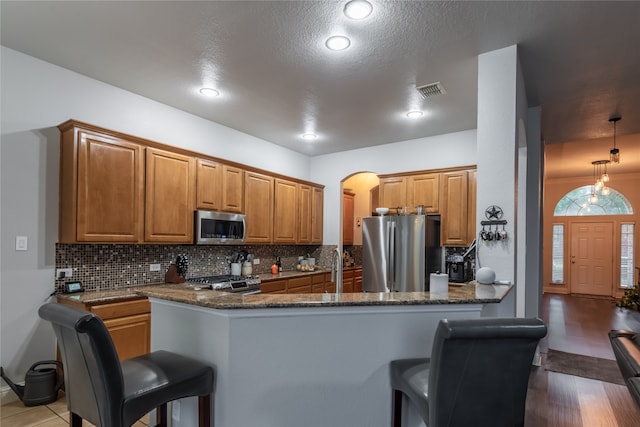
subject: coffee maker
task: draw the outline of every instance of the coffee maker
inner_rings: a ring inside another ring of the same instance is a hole
[[[468,256],[476,249],[476,240],[474,240],[468,249],[464,254],[451,254],[446,257],[446,270],[448,274],[450,282],[457,283],[462,283],[467,282],[473,279],[472,264]]]
[[[468,261],[466,261],[463,255],[459,254],[453,254],[446,257],[446,270],[448,274],[450,282],[457,283],[461,283],[469,281],[471,277],[471,269]]]

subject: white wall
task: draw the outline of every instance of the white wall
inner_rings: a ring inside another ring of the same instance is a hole
[[[0,152],[1,250],[0,263],[1,328],[0,363],[12,379],[21,381],[32,362],[54,358],[54,339],[48,326],[38,319],[37,310],[54,289],[55,242],[57,238],[59,137],[57,125],[71,118],[118,131],[223,158],[305,180],[309,180],[309,160],[306,156],[128,92],[3,47],[1,51],[1,129]],[[28,237],[28,251],[15,252],[15,237],[19,235]]]
[[[460,166],[476,165],[476,130],[471,130],[449,134],[392,143],[383,145],[313,157],[311,161],[310,181],[325,184],[324,203],[324,244],[337,244],[339,239],[341,214],[341,191],[340,182],[347,177],[359,171],[369,171],[378,174],[383,174]]]

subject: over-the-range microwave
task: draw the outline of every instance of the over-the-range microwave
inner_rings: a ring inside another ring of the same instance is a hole
[[[245,219],[245,215],[241,214],[228,213],[203,210],[195,210],[195,225],[194,230],[196,244],[240,244],[245,242],[246,224]]]

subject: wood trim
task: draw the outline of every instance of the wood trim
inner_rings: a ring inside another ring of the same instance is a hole
[[[220,158],[154,141],[128,134],[108,129],[78,121],[73,119],[70,119],[59,125],[58,129],[62,132],[71,128],[75,127],[102,133],[117,138],[124,139],[128,141],[137,143],[147,147],[170,151],[179,154],[205,159],[240,168],[249,171],[268,175],[274,177],[293,181],[297,183],[305,184],[325,189],[323,185],[279,174],[273,172]]]
[[[416,175],[436,173],[441,173],[473,170],[477,170],[477,165],[468,165],[466,166],[462,166],[446,168],[414,171],[410,171],[397,173],[385,174],[379,174],[377,178],[388,178],[409,176]]]

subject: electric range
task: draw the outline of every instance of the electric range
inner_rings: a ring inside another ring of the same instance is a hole
[[[222,275],[217,275],[215,276],[210,276],[194,278],[189,278],[186,282],[193,285],[194,289],[198,290],[203,289],[209,289],[237,293],[260,293],[260,287],[261,281],[258,276],[244,276]]]

